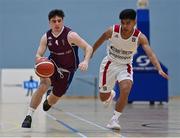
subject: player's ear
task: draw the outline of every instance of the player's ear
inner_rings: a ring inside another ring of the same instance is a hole
[[[137,21],[138,20],[133,21],[135,22],[135,26],[137,22]]]
[[[136,26],[136,20],[133,20],[133,25]]]

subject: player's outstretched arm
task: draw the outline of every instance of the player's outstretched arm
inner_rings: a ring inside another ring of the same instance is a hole
[[[151,48],[150,47],[147,37],[142,33],[141,32],[139,39],[138,43],[139,41],[139,43],[143,48],[149,58],[151,62],[156,68],[157,69],[159,74],[163,77],[167,79],[169,79],[168,75],[163,71],[159,62],[155,54]]]
[[[93,47],[93,55],[97,49],[105,42],[103,41],[109,40],[107,39],[111,38],[113,29],[112,27],[109,27],[97,40],[94,44]]]
[[[88,69],[88,65],[92,52],[92,47],[82,38],[75,32],[70,32],[68,36],[68,40],[70,44],[74,44],[79,47],[83,49],[85,54],[84,59],[79,65],[79,69],[82,71],[86,71]]]

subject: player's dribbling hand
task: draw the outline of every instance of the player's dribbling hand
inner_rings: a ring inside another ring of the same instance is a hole
[[[160,75],[166,79],[168,80],[169,78],[167,74],[162,70],[160,70],[158,71],[159,75]]]
[[[83,61],[78,65],[80,66],[78,66],[81,71],[87,71],[88,67],[88,62],[87,61]]]
[[[47,57],[36,57],[35,61],[35,65],[36,64],[43,60],[47,60]]]

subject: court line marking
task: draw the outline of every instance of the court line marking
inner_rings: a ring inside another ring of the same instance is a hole
[[[0,126],[0,132],[7,132],[19,129],[20,128],[19,125],[15,124],[17,123],[11,123],[7,122],[5,123],[1,123]],[[13,125],[15,126],[11,128],[8,128],[4,130],[5,126],[4,124],[8,124]],[[0,137],[1,137],[1,136],[0,135]]]
[[[83,138],[89,138],[83,134],[76,129],[67,124],[62,121],[57,119],[57,118],[50,114],[45,112],[46,115],[50,118],[54,120],[60,124],[67,128],[71,131],[80,136]]]
[[[77,119],[87,123],[91,125],[95,126],[103,130],[107,130],[117,135],[118,136],[120,136],[122,138],[127,138],[123,136],[122,135],[115,132],[110,129],[106,128],[95,123],[85,119],[74,114],[69,112],[64,111],[60,109],[53,107],[52,108],[58,111],[61,111],[70,116]]]

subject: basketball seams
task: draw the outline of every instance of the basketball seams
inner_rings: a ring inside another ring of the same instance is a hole
[[[51,61],[47,60],[48,61],[39,61],[39,63],[38,63],[34,66],[35,72],[38,76],[43,78],[47,78],[51,77],[54,73],[54,65]],[[44,74],[42,69],[45,69],[46,71],[46,66],[48,70],[49,69],[52,70],[53,68],[53,70],[52,74],[50,70],[50,72],[47,70],[47,72],[45,71]]]
[[[47,64],[45,63],[50,64],[54,66],[54,64],[50,61],[43,61],[39,63],[38,62],[35,66],[35,70],[37,67],[38,66],[42,64]]]

